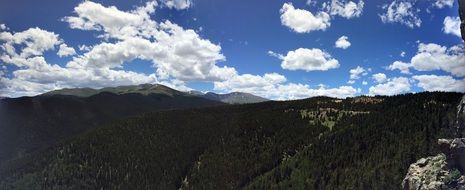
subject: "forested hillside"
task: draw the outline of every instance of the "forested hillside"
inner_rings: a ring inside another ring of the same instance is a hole
[[[21,188],[30,189],[186,189],[388,189],[398,189],[409,164],[426,155],[437,153],[436,138],[451,136],[456,106],[462,95],[457,93],[420,93],[387,97],[359,97],[342,100],[323,97],[319,97],[296,101],[276,102],[242,105],[233,105],[193,109],[154,112],[118,121],[77,136],[41,152],[9,162],[0,168],[0,188],[9,189]]]
[[[430,93],[422,93],[414,95],[404,95],[388,98],[369,114],[346,117],[337,122],[332,133],[327,133],[320,141],[307,147],[296,155],[284,161],[277,167],[252,181],[246,189],[286,189],[290,188],[303,189],[398,189],[410,164],[422,157],[439,153],[437,142],[437,138],[452,137],[454,131],[453,127],[455,118],[456,106],[461,97],[456,94]]]
[[[20,158],[30,153],[47,147],[69,137],[77,135],[85,131],[114,120],[151,111],[221,105],[222,103],[198,97],[184,95],[155,93],[149,94],[134,93],[118,94],[107,92],[103,92],[87,97],[82,97],[67,95],[45,95],[33,97],[9,98],[0,100],[0,165],[7,160],[15,158]]]

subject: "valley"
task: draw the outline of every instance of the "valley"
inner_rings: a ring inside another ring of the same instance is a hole
[[[388,97],[361,97],[342,99],[319,97],[293,101],[272,101],[252,104],[230,105],[205,101],[201,104],[167,110],[154,110],[140,114],[128,115],[126,119],[120,117],[87,130],[61,136],[40,151],[34,151],[6,162],[0,167],[0,187],[8,189],[22,188],[31,189],[41,188],[52,189],[124,189],[128,188],[143,189],[304,189],[398,189],[409,164],[426,155],[437,153],[436,138],[452,136],[455,113],[455,106],[463,94],[455,93],[426,92]]]

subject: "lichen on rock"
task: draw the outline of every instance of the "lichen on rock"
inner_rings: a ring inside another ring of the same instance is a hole
[[[465,189],[465,178],[461,174],[456,168],[452,168],[452,169],[447,166],[447,159],[445,154],[440,154],[438,155],[420,159],[415,163],[410,165],[408,172],[402,183],[403,189],[408,190],[422,190],[445,189]]]

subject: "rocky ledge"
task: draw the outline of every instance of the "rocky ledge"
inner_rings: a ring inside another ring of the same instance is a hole
[[[465,136],[464,132],[465,128],[465,94],[457,107],[456,132],[456,137],[460,137],[460,138],[448,139],[439,139],[438,142],[441,153],[439,155],[421,159],[410,165],[408,172],[402,183],[403,190],[413,190],[456,189],[465,190],[465,165],[465,138],[461,138]]]
[[[456,189],[465,189],[465,178],[462,174],[465,168],[465,138],[457,138],[455,139],[439,139],[438,142],[442,153],[438,155],[420,159],[417,162],[410,165],[408,172],[402,183],[403,190],[413,190]]]

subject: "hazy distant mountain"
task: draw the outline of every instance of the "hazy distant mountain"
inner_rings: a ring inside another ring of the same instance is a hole
[[[268,101],[270,100],[257,96],[248,93],[236,92],[225,94],[218,94],[210,92],[207,93],[201,96],[202,97],[212,100],[218,101],[230,104],[241,104],[256,103]]]
[[[194,90],[190,91],[189,91],[186,93],[197,96],[201,96],[205,94],[204,93],[199,91]]]
[[[139,85],[135,86],[128,86],[105,88],[97,90],[88,88],[58,90],[33,97],[7,98],[0,101],[0,164],[4,161],[9,159],[22,157],[33,151],[44,148],[66,138],[83,132],[116,119],[118,119],[147,112],[171,109],[198,108],[206,106],[223,105],[224,103],[214,101],[180,92],[162,85]]]
[[[162,94],[170,96],[177,95],[188,95],[188,93],[181,92],[170,88],[166,86],[158,84],[142,84],[140,85],[133,85],[113,87],[108,87],[100,89],[84,88],[79,88],[65,89],[57,90],[49,92],[43,94],[44,96],[55,95],[69,95],[81,97],[87,97],[98,94],[104,92],[108,92],[116,94],[124,94],[135,93],[144,95],[153,94]]]
[[[159,84],[143,84],[139,85],[135,85],[112,87],[108,87],[100,89],[84,88],[77,88],[56,90],[42,94],[42,96],[59,95],[68,95],[82,97],[87,97],[98,94],[104,92],[108,92],[116,94],[124,94],[135,93],[144,95],[153,94],[164,94],[169,96],[178,95],[187,95],[196,96],[212,100],[230,104],[236,104],[257,103],[266,101],[270,101],[269,100],[252,94],[239,92],[235,92],[226,94],[217,94],[212,92],[204,93],[197,91],[181,92]]]

